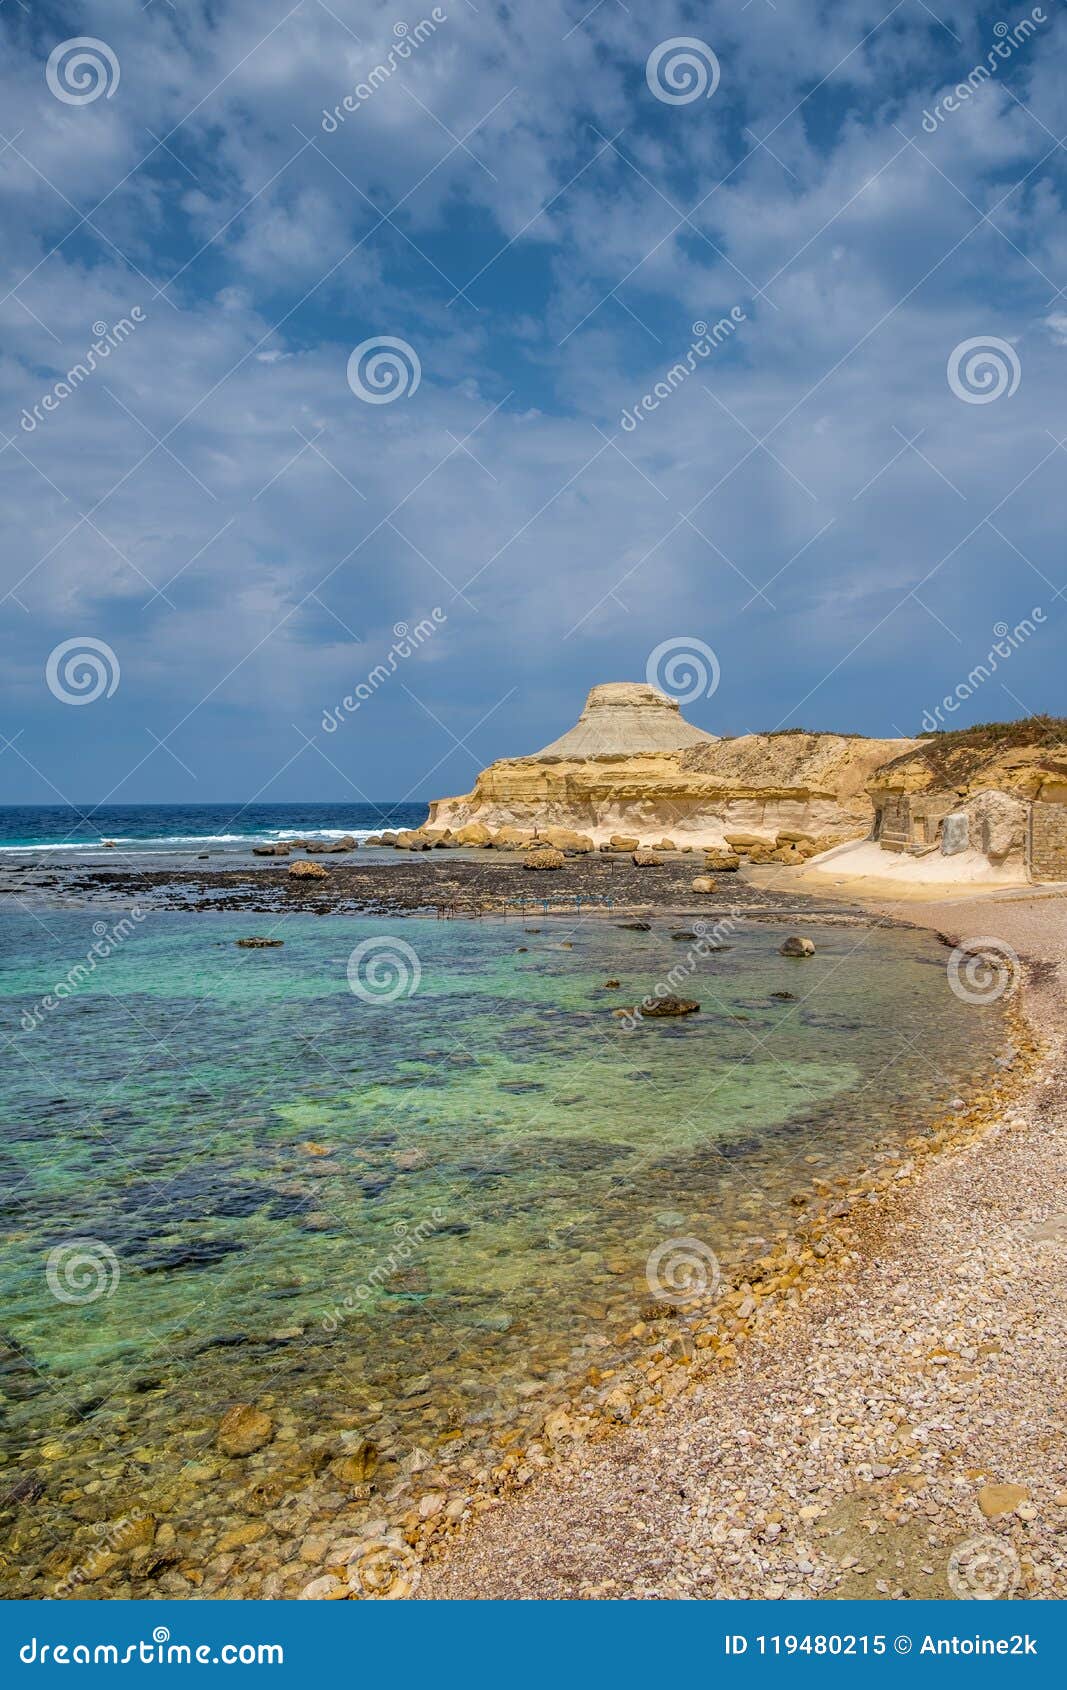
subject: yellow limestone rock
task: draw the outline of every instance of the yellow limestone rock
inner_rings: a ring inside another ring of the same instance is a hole
[[[683,720],[677,702],[645,684],[619,682],[593,687],[576,726],[536,754],[499,760],[481,773],[470,794],[433,801],[428,826],[457,832],[475,823],[497,832],[501,829],[535,830],[543,840],[558,829],[619,850],[636,850],[642,840],[663,839],[663,847],[704,846],[734,858],[738,846],[753,860],[772,860],[775,850],[788,850],[791,863],[822,847],[868,834],[875,811],[866,787],[878,766],[916,745],[910,740],[877,740],[834,734],[752,734],[721,740]],[[734,863],[722,860],[713,866],[727,870]]]

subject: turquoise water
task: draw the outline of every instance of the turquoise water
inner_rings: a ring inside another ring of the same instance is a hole
[[[941,950],[927,934],[813,926],[817,956],[797,963],[776,954],[786,929],[742,922],[680,989],[702,1003],[699,1015],[626,1028],[610,1011],[641,999],[691,948],[662,916],[643,934],[603,922],[451,922],[153,913],[129,929],[53,1009],[42,1003],[101,939],[99,909],[0,916],[0,1120],[5,1477],[44,1484],[33,1518],[62,1536],[66,1491],[92,1471],[130,1507],[176,1474],[234,1400],[283,1402],[301,1440],[339,1410],[397,1454],[447,1437],[458,1450],[473,1448],[588,1361],[588,1334],[617,1331],[647,1303],[646,1259],[669,1236],[697,1237],[722,1257],[786,1224],[789,1194],[813,1174],[852,1169],[920,1124],[991,1058],[1001,1023],[951,995]],[[403,942],[410,995],[366,1002],[348,986],[351,951],[371,938]],[[282,948],[240,950],[236,938],[270,931]],[[202,1479],[197,1506],[211,1520],[211,1483]],[[115,1451],[141,1452],[134,1477]]]

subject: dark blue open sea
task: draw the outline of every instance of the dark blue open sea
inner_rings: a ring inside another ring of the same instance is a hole
[[[45,848],[58,854],[91,853],[108,841],[128,852],[175,855],[209,851],[213,854],[247,856],[252,845],[293,836],[336,838],[348,833],[361,840],[382,829],[413,828],[427,820],[426,803],[331,803],[156,805],[46,806],[0,806],[0,852],[8,853]]]

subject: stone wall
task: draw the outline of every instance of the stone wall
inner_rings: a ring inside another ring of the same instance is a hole
[[[1031,877],[1035,882],[1067,881],[1067,803],[1045,802],[1038,801],[1031,806],[1029,838],[1029,861]]]

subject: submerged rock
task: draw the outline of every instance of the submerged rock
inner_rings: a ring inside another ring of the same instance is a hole
[[[219,1425],[216,1437],[217,1446],[223,1454],[233,1457],[245,1456],[255,1452],[270,1442],[274,1435],[274,1423],[269,1415],[249,1404],[236,1404],[225,1415]]]
[[[235,943],[240,948],[275,948],[283,945],[284,941],[280,939],[262,936],[250,936],[237,939]]]
[[[651,1018],[664,1018],[684,1016],[697,1012],[701,1008],[698,1001],[680,998],[669,994],[661,997],[651,998],[625,1012],[640,1019]]]
[[[808,957],[815,954],[815,946],[813,941],[808,938],[794,935],[788,938],[780,948],[780,954],[789,957]]]

